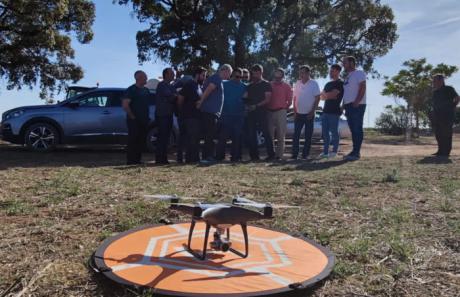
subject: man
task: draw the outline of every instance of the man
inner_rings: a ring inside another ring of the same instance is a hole
[[[348,124],[352,135],[353,149],[348,155],[344,156],[344,160],[353,161],[360,159],[360,151],[364,136],[363,129],[363,120],[366,107],[366,75],[364,71],[356,69],[356,58],[349,56],[344,58],[343,59],[342,63],[347,75],[344,84],[344,89],[343,102]]]
[[[294,88],[294,132],[292,152],[292,159],[298,159],[300,136],[305,125],[304,136],[304,144],[302,154],[302,159],[307,159],[309,155],[311,146],[311,142],[314,126],[315,112],[318,106],[320,98],[320,90],[317,82],[311,79],[310,74],[310,66],[304,65],[299,68],[299,80],[295,83]]]
[[[225,160],[225,151],[228,138],[231,138],[231,162],[239,162],[241,158],[240,144],[242,131],[244,120],[244,104],[243,100],[246,90],[246,85],[241,82],[242,74],[242,69],[238,68],[232,72],[231,79],[223,82],[224,92],[224,98],[225,98],[222,110],[222,114],[220,120],[221,127],[219,133],[218,142],[216,150],[216,160]]]
[[[257,134],[258,129],[261,130],[265,139],[265,143],[267,152],[267,156],[266,161],[274,160],[275,156],[272,140],[268,131],[267,118],[267,111],[265,107],[270,100],[272,92],[270,83],[263,78],[263,67],[258,64],[251,67],[251,82],[247,88],[247,99],[246,103],[248,107],[248,113],[247,120],[250,157],[252,161],[259,161],[259,156]]]
[[[438,146],[438,151],[434,155],[441,157],[449,157],[452,147],[453,124],[455,116],[455,110],[457,105],[460,101],[460,98],[453,87],[445,85],[445,77],[441,74],[436,74],[433,78],[433,89],[432,104],[433,108],[432,115],[432,123]]]
[[[127,165],[141,164],[141,157],[142,151],[145,146],[146,140],[147,128],[150,120],[149,115],[149,104],[150,92],[145,86],[147,79],[147,75],[142,71],[136,71],[134,75],[135,83],[127,89],[123,97],[122,104],[123,108],[126,112],[127,116],[128,138],[127,153]]]
[[[339,77],[342,69],[340,65],[335,64],[330,67],[329,75],[332,80],[326,84],[322,93],[321,94],[321,99],[325,100],[322,116],[322,133],[324,142],[323,151],[320,156],[322,158],[336,157],[339,145],[339,135],[338,128],[340,115],[342,114],[341,105],[343,94],[343,82]],[[329,147],[332,143],[332,152],[329,153]]]
[[[204,141],[203,162],[214,162],[214,138],[216,131],[217,120],[220,116],[224,100],[222,84],[223,80],[228,80],[232,72],[232,66],[225,64],[220,67],[218,72],[205,80],[204,87],[204,91],[200,100],[196,103],[198,108],[202,111],[202,126],[204,134]]]
[[[242,82],[247,85],[250,83],[250,73],[248,69],[247,68],[243,68],[242,71]]]
[[[268,113],[268,121],[269,131],[271,139],[276,138],[277,142],[276,151],[276,158],[280,160],[283,158],[285,144],[286,124],[287,110],[292,103],[292,98],[293,94],[291,86],[284,81],[283,81],[285,73],[281,67],[274,71],[274,79],[271,83],[272,93],[270,101],[267,105]]]
[[[179,92],[178,100],[179,116],[180,120],[184,123],[186,139],[186,148],[185,161],[188,163],[194,163],[199,162],[199,148],[201,136],[200,122],[201,120],[201,113],[197,107],[196,104],[200,99],[203,92],[202,87],[204,81],[207,73],[206,69],[202,67],[198,67],[193,74],[193,79],[186,82]]]
[[[156,151],[156,164],[162,165],[169,164],[167,156],[167,151],[170,139],[173,122],[174,105],[175,105],[177,96],[175,87],[172,83],[175,77],[175,73],[173,69],[168,67],[164,69],[162,73],[164,79],[158,84],[156,92],[156,100],[155,119],[158,130],[158,141]]]

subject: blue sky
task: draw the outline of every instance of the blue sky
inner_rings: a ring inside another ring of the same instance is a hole
[[[393,8],[398,26],[399,38],[392,50],[385,56],[376,60],[375,67],[381,74],[392,76],[399,71],[403,62],[409,59],[426,57],[429,63],[435,64],[442,63],[459,66],[460,56],[458,52],[460,44],[460,1],[456,0],[433,1],[429,0],[382,0],[382,3],[388,4]],[[85,45],[77,43],[72,44],[76,52],[75,62],[83,67],[86,76],[77,84],[91,86],[99,82],[101,87],[120,86],[129,86],[132,82],[132,75],[135,70],[142,69],[151,77],[159,76],[164,65],[161,61],[154,61],[139,65],[137,59],[137,51],[135,39],[136,32],[144,27],[131,13],[130,7],[113,5],[112,1],[102,0],[96,0],[96,19],[93,28],[95,34],[92,43]],[[11,108],[23,105],[33,105],[44,103],[38,97],[38,88],[7,91],[4,82],[0,81],[0,113]],[[395,102],[393,98],[380,96],[383,85],[382,80],[369,80],[367,97],[368,107],[365,118],[365,126],[373,126],[375,119],[383,110],[384,106]],[[460,90],[460,74],[458,72],[446,82]],[[58,94],[55,99],[61,99],[64,94]],[[320,84],[324,84],[325,80],[319,79]]]

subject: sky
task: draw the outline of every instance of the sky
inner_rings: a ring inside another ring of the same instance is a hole
[[[428,63],[434,64],[443,63],[459,66],[460,58],[460,0],[440,0],[436,1],[426,0],[382,0],[382,4],[388,4],[393,10],[398,27],[399,38],[387,55],[376,59],[375,67],[382,75],[393,76],[400,70],[403,62],[410,59],[427,58]],[[83,67],[85,76],[77,85],[94,86],[99,83],[101,87],[126,87],[133,83],[132,74],[139,69],[143,70],[152,78],[161,76],[161,71],[166,65],[160,61],[152,61],[139,65],[137,58],[136,32],[147,26],[141,23],[132,15],[130,7],[115,5],[111,1],[103,0],[95,0],[96,8],[96,18],[93,26],[94,38],[91,43],[84,45],[74,41],[73,46],[75,50],[75,62]],[[374,126],[375,120],[381,113],[386,105],[395,103],[394,98],[385,97],[380,94],[383,88],[383,80],[369,78],[367,90],[367,108],[364,125],[368,127]],[[5,82],[0,80],[0,113],[18,106],[43,104],[43,100],[39,99],[39,88],[7,91],[5,87]],[[455,74],[446,83],[460,90],[460,72]],[[61,93],[54,98],[58,100],[62,99],[65,95]],[[326,79],[317,79],[321,86],[325,83]]]

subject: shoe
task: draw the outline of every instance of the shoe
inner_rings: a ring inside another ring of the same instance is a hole
[[[434,156],[438,156],[440,154],[438,150],[437,152],[436,152],[430,155]]]
[[[320,159],[325,159],[329,158],[329,154],[322,153],[317,157]]]
[[[352,155],[346,155],[345,157],[344,155],[344,160],[349,161],[355,161],[360,159],[360,156]]]
[[[329,158],[335,158],[337,156],[337,152],[330,152],[329,154]]]
[[[169,165],[170,164],[168,160],[163,160],[165,161],[158,161],[154,163],[157,165]]]
[[[295,155],[291,155],[290,159],[295,160],[299,159],[297,158],[299,157]]]
[[[274,161],[275,160],[275,156],[269,156],[265,158],[264,161]]]
[[[202,164],[212,164],[217,162],[216,159],[215,159],[211,157],[204,159],[199,162]]]

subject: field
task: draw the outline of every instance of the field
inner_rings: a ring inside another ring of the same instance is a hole
[[[302,210],[278,210],[274,220],[262,222],[258,224],[301,236],[306,236],[331,249],[338,258],[332,274],[320,287],[309,293],[314,296],[457,296],[460,291],[460,144],[458,135],[454,145],[457,149],[449,160],[439,160],[425,156],[435,151],[432,138],[422,138],[409,146],[396,138],[374,136],[366,140],[362,160],[347,164],[340,159],[308,162],[304,161],[231,165],[227,163],[206,167],[173,165],[158,167],[150,164],[140,167],[124,167],[124,152],[116,149],[62,149],[52,154],[36,154],[0,142],[0,264],[0,296],[134,296],[135,292],[107,285],[89,271],[86,265],[89,257],[104,239],[114,234],[140,225],[157,223],[162,217],[179,222],[181,217],[166,210],[166,205],[145,203],[141,195],[155,193],[174,193],[207,198],[214,201],[240,193],[262,201],[285,203],[302,206]],[[346,152],[349,148],[346,142],[343,148]]]

